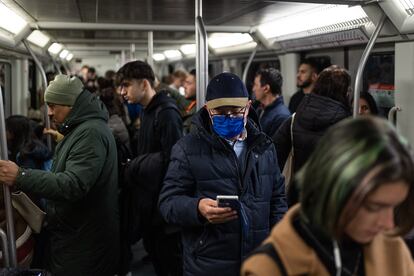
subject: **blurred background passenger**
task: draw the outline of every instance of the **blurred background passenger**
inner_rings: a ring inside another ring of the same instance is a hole
[[[372,117],[361,117],[354,120],[347,120],[334,127],[322,138],[315,151],[298,175],[298,182],[302,188],[300,203],[289,210],[281,222],[274,227],[270,236],[251,258],[245,262],[242,271],[242,275],[316,275],[320,276],[331,275],[358,275],[375,276],[396,275],[403,276],[414,275],[414,264],[406,246],[399,236],[408,232],[414,226],[414,170],[413,155],[404,141],[395,131],[389,123],[384,120]]]
[[[351,115],[351,110],[348,95],[349,87],[351,83],[351,78],[348,72],[344,69],[337,66],[330,66],[321,72],[313,88],[313,92],[305,96],[298,108],[293,123],[293,145],[294,151],[293,172],[297,172],[309,158],[319,140],[329,127],[343,119]],[[278,157],[279,168],[282,172],[284,167],[292,146],[291,139],[291,127],[292,117],[286,121],[282,125],[273,137]],[[288,187],[288,201],[289,207],[298,201],[298,191],[294,183]],[[329,143],[335,143],[334,140]]]
[[[188,134],[190,132],[190,128],[192,117],[196,112],[196,70],[194,69],[189,72],[189,73],[184,83],[185,93],[185,98],[190,101],[188,105],[185,109],[184,115],[183,118],[183,128],[184,134]]]
[[[371,94],[367,92],[361,92],[360,96],[359,107],[359,115],[378,115],[378,109],[375,101]]]
[[[9,159],[21,167],[35,169],[50,169],[52,153],[49,150],[37,137],[33,129],[32,124],[27,117],[20,115],[12,115],[6,119],[6,134],[9,153]]]
[[[185,71],[181,70],[177,70],[171,75],[172,83],[168,86],[173,89],[174,89],[179,92],[180,92],[180,94],[184,96],[185,92],[184,91],[184,83],[187,77],[187,73]]]
[[[273,68],[269,68],[267,69],[262,69],[257,72],[254,81],[253,90],[256,100],[260,102],[260,104],[257,110],[261,127],[263,132],[270,136],[274,135],[277,130],[285,120],[291,116],[289,109],[285,106],[282,94],[282,89],[283,79],[281,73],[277,70]]]
[[[291,113],[294,113],[300,104],[305,95],[311,93],[313,89],[314,85],[321,70],[320,67],[314,59],[309,58],[302,60],[299,66],[296,78],[297,84],[296,84],[299,89],[296,93],[293,94],[290,100],[289,105],[289,109]]]
[[[120,98],[120,95],[116,93],[115,88],[111,87],[108,87],[100,91],[99,99],[104,103],[108,111],[109,115],[108,125],[114,135],[116,143],[121,143],[125,145],[130,149],[130,140],[128,131],[125,123],[122,117],[125,116],[123,105]]]

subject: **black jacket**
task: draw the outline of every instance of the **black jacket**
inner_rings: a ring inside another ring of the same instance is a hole
[[[182,137],[182,119],[174,100],[162,92],[158,92],[153,98],[147,107],[143,110],[138,142],[137,157],[133,159],[126,170],[125,178],[128,183],[126,188],[121,195],[124,217],[135,221],[122,224],[128,226],[127,232],[131,243],[135,242],[142,235],[153,226],[161,224],[160,217],[156,209],[158,200],[158,196],[164,175],[167,168],[172,147]],[[130,215],[124,214],[128,211]]]
[[[324,134],[328,128],[341,120],[351,116],[350,109],[341,103],[330,98],[314,94],[307,94],[304,98],[298,108],[295,117],[293,127],[294,157],[294,172],[297,172],[306,162],[315,148],[319,140]],[[273,140],[277,151],[279,167],[282,171],[291,149],[291,139],[290,130],[292,117],[285,121],[273,137]],[[289,195],[291,205],[297,202],[297,190],[293,191],[293,198]],[[290,185],[293,189],[294,185]]]
[[[256,121],[249,119],[247,126],[247,152],[242,169],[234,151],[226,141],[220,138],[212,132],[210,120],[207,111],[203,108],[193,116],[193,122],[196,127],[195,131],[184,137],[174,146],[171,156],[171,160],[160,196],[160,212],[167,222],[177,224],[182,227],[184,270],[184,275],[239,275],[240,264],[244,257],[252,250],[261,243],[268,234],[272,226],[281,219],[287,208],[284,193],[284,183],[277,165],[277,158],[271,139],[258,129]],[[248,233],[242,233],[240,214],[238,219],[222,224],[209,224],[198,214],[198,203],[200,199],[207,198],[216,199],[216,195],[239,195],[239,200],[244,206],[250,222]],[[255,112],[249,112],[250,116]]]
[[[301,88],[300,90],[299,90],[293,94],[290,100],[289,105],[289,109],[291,113],[295,113],[301,102],[305,96],[305,94]]]

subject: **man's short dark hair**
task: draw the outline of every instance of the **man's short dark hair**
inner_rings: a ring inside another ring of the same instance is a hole
[[[305,64],[311,67],[312,70],[318,75],[326,68],[330,66],[331,66],[331,61],[323,57],[319,58],[310,57],[302,60],[301,59],[300,65]]]
[[[127,63],[120,68],[116,74],[116,82],[119,86],[124,80],[129,80],[136,79],[138,80],[145,79],[150,83],[151,87],[154,87],[155,77],[154,73],[150,65],[149,66],[146,62],[140,61],[133,61]]]
[[[196,76],[196,69],[192,69],[189,73],[189,74],[194,76],[195,78]]]
[[[282,93],[283,78],[281,74],[277,69],[273,68],[269,68],[267,69],[260,69],[256,74],[256,76],[260,76],[260,80],[261,86],[268,85],[269,85],[272,94],[275,95],[281,95]]]

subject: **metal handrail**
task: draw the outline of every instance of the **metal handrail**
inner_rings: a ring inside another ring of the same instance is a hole
[[[148,33],[148,51],[147,58],[147,62],[153,69],[153,63],[154,65],[153,58],[153,33],[154,32],[150,31]]]
[[[359,102],[361,83],[363,72],[364,69],[369,56],[376,41],[384,24],[387,17],[384,13],[380,19],[364,51],[362,55],[359,63],[357,72],[355,80],[354,97],[353,115],[354,119],[357,115],[358,117],[359,106]]]
[[[396,125],[396,118],[397,112],[402,110],[401,107],[395,106],[391,108],[388,114],[388,120],[394,125]]]
[[[3,263],[4,267],[10,267],[10,257],[6,233],[0,228],[0,237],[2,244],[2,251]]]
[[[202,0],[195,0],[195,32],[197,49],[196,58],[196,88],[197,86],[196,95],[196,99],[197,111],[204,106],[206,91],[208,80],[208,53],[207,34],[205,26],[202,17]]]
[[[197,44],[200,45],[201,43],[201,50],[199,45],[197,56],[199,60],[197,63],[197,71],[196,75],[197,87],[197,110],[204,106],[205,100],[206,90],[208,82],[208,55],[207,34],[202,17],[198,16],[196,19],[196,22],[198,34],[197,38],[198,38]]]
[[[259,44],[257,44],[257,45],[251,54],[248,60],[243,73],[242,78],[243,81],[246,86],[247,75],[248,71],[255,56],[259,46]]]
[[[11,198],[10,191],[9,187],[5,184],[3,184],[3,190],[4,204],[6,216],[6,222],[9,258],[9,265],[12,267],[17,267],[17,263],[16,246],[15,239],[14,222],[12,208]],[[6,136],[6,131],[4,111],[3,98],[1,87],[0,88],[0,145],[1,159],[7,161],[8,159],[7,141]]]
[[[29,44],[26,40],[22,41],[28,51],[32,57],[35,63],[41,74],[43,83],[44,89],[46,89],[48,84],[45,72],[40,62],[33,51],[32,50]],[[45,115],[44,113],[45,121],[45,125],[47,129],[50,129],[50,119],[48,115],[48,107],[46,103],[44,103],[45,109],[44,108]],[[47,145],[49,150],[53,150],[52,149],[51,135],[49,133],[47,136]]]

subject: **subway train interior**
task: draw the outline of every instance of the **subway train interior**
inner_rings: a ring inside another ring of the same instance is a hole
[[[47,76],[57,74],[80,75],[82,66],[87,65],[95,68],[97,76],[104,76],[108,70],[116,71],[126,63],[135,60],[144,60],[151,66],[160,82],[179,68],[187,72],[197,69],[197,107],[203,106],[206,85],[211,78],[224,71],[235,73],[244,81],[251,96],[255,74],[258,69],[272,67],[278,69],[283,77],[282,93],[286,106],[297,89],[297,74],[300,61],[306,58],[312,58],[324,64],[334,64],[346,68],[351,76],[353,93],[368,91],[376,100],[381,116],[392,121],[398,131],[414,145],[414,129],[410,123],[414,115],[414,92],[414,0],[408,0],[251,0],[117,0],[69,0],[65,1],[43,0],[0,0],[0,83],[2,94],[4,118],[17,114],[35,118],[43,118],[43,94],[47,85]],[[154,275],[152,269],[141,263],[133,267],[133,275]]]

